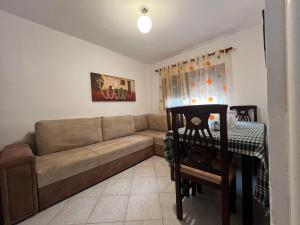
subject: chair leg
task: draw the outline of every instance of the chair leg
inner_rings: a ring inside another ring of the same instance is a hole
[[[189,198],[190,196],[190,189],[191,185],[189,180],[185,179],[182,179],[181,182],[182,188],[181,190],[182,198],[185,197]]]
[[[198,193],[202,193],[202,185],[201,184],[197,184],[197,191]]]
[[[232,152],[231,152],[229,152],[228,156],[229,154],[229,160],[231,163],[234,155]]]
[[[176,174],[175,179],[176,196],[176,206],[177,218],[178,220],[182,220],[183,218],[182,204],[181,187],[181,179],[179,175],[180,174]]]
[[[192,190],[192,196],[195,196],[196,194],[197,184],[193,182],[191,182]]]
[[[171,181],[174,181],[174,163],[170,163],[169,167],[170,165],[170,173]]]
[[[230,225],[230,208],[229,196],[230,192],[229,194],[229,189],[230,188],[226,187],[224,189],[223,187],[222,194],[222,225]]]
[[[237,213],[236,208],[236,177],[232,182],[230,189],[230,208],[231,212],[236,214]]]

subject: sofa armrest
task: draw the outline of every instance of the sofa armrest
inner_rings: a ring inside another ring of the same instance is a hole
[[[0,169],[10,168],[18,165],[28,163],[33,163],[35,166],[35,157],[29,145],[27,144],[13,144],[5,147],[2,152],[0,160]]]
[[[1,207],[3,223],[5,225],[10,225],[28,217],[38,211],[37,185],[36,176],[36,159],[32,152],[31,148],[26,144],[14,144],[5,147],[1,153],[0,164],[0,185]]]

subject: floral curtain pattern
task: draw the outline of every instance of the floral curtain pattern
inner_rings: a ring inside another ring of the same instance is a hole
[[[179,63],[175,66],[166,67],[160,71],[160,103],[159,105],[161,113],[164,113],[166,107],[173,107],[183,105],[214,104],[229,104],[230,100],[230,83],[232,77],[231,58],[230,53],[218,50],[213,56],[205,55],[192,61],[188,61],[187,63]]]

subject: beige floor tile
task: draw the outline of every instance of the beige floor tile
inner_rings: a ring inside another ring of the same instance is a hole
[[[158,177],[156,178],[157,184],[157,188],[158,192],[175,192],[175,182],[171,181],[170,178],[171,177]]]
[[[52,206],[51,207],[44,210],[26,220],[18,224],[21,225],[46,225],[53,219],[69,200],[65,200]]]
[[[125,178],[119,178],[121,179],[110,180],[108,181],[102,194],[103,196],[108,195],[127,195],[130,193],[131,185],[131,179]]]
[[[207,196],[206,196],[202,194],[198,194],[197,196],[192,196],[189,198],[184,198],[182,203],[183,205],[183,216],[186,222],[189,220],[198,220],[199,222],[199,219],[208,222],[212,220],[212,221],[216,221],[215,219],[219,217],[220,210],[219,205],[219,201],[215,202],[208,202],[207,200]],[[162,193],[160,196],[161,203],[165,204],[168,208],[168,204],[173,205],[173,218],[176,218],[176,207],[175,192],[174,194],[166,193]],[[166,210],[165,213],[163,211],[163,215],[167,215],[163,218],[172,218],[172,214],[170,211]],[[168,203],[167,199],[171,199],[172,197],[172,200]],[[217,220],[216,225],[219,221]],[[210,224],[212,223],[208,223],[206,224]],[[210,217],[208,218],[205,217]]]
[[[160,198],[162,213],[164,220],[164,225],[212,225],[221,224],[221,212],[220,199],[216,199],[219,201],[211,201],[210,197],[209,200],[205,194],[199,194],[196,196],[191,196],[191,198],[184,198],[183,203],[183,221],[178,221],[176,217],[176,207],[175,194],[171,193],[161,193]],[[236,225],[240,224],[236,218],[237,216],[232,214],[231,219],[232,225]]]
[[[137,178],[133,179],[132,184],[131,190],[131,194],[135,194],[152,193],[156,193],[157,191],[157,186],[155,177],[140,177],[142,178]]]
[[[88,223],[107,222],[124,221],[125,219],[126,209],[128,202],[128,196],[103,196],[99,198],[99,199],[88,221]]]
[[[219,192],[215,190],[209,189],[204,189],[203,194],[199,194],[189,199],[185,198],[183,202],[184,218],[186,222],[192,218],[199,223],[195,224],[201,224],[202,222],[206,225],[210,225],[221,224],[221,209],[222,211],[221,202],[221,196]],[[231,214],[231,225],[238,225],[242,224],[241,215],[235,214]]]
[[[89,224],[89,223],[85,225],[124,225],[124,222],[109,222],[107,223],[93,223]]]
[[[163,218],[166,219],[172,218],[176,218],[176,202],[175,193],[160,193],[159,196],[161,206],[162,214]]]
[[[145,220],[162,219],[160,206],[158,194],[142,194],[140,195],[131,195],[129,198],[128,209],[127,207],[126,221],[137,220]]]
[[[154,168],[152,167],[135,167],[134,170],[133,178],[148,177],[155,177],[155,175]]]
[[[163,221],[161,220],[148,220],[144,221],[129,221],[125,222],[125,224],[123,225],[163,225]]]
[[[154,156],[153,155],[154,166],[167,166],[168,168],[168,163],[164,157]]]
[[[60,211],[56,216],[50,223],[50,225],[58,225],[77,224],[82,224],[86,223],[97,201],[97,198],[71,198]]]
[[[187,224],[192,225],[201,225],[201,224],[197,224],[195,220],[194,221],[192,220],[191,219],[190,223],[186,223],[186,221],[182,220],[184,221],[180,221],[174,218],[175,219],[164,219],[164,225],[189,225]],[[202,224],[204,225],[205,225],[207,224]]]
[[[133,167],[128,169],[127,169],[115,175],[110,178],[109,179],[109,180],[118,179],[126,178],[131,179],[133,175],[134,168]]]
[[[102,181],[102,182],[90,187],[90,188],[87,189],[73,196],[73,198],[90,197],[99,197],[102,193],[107,183],[106,181]]]
[[[159,177],[170,177],[170,171],[169,167],[165,166],[157,166],[159,167],[154,167],[156,176]]]
[[[154,164],[152,156],[151,158],[149,158],[136,165],[136,167],[144,167],[153,166]]]
[[[160,157],[154,156],[152,159],[153,166],[150,160],[141,165],[129,169],[117,175],[89,188],[70,198],[49,208],[22,222],[18,225],[85,225],[170,225],[216,225],[221,223],[221,193],[213,189],[203,186],[203,193],[192,197],[183,199],[183,221],[178,221],[176,217],[175,184],[170,179],[168,166],[164,165]],[[238,209],[239,214],[231,214],[231,225],[242,225],[241,209]],[[256,218],[255,225],[265,225],[268,223],[261,223],[261,218]],[[104,189],[106,195],[103,195]],[[129,195],[131,189],[131,194]]]

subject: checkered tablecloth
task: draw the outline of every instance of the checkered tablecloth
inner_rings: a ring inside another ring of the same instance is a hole
[[[257,178],[257,182],[255,190],[255,195],[254,197],[264,208],[268,208],[269,204],[269,183],[268,160],[268,156],[266,146],[266,142],[265,138],[266,134],[266,128],[263,123],[253,122],[238,122],[236,126],[228,130],[228,150],[242,155],[246,155],[259,158],[260,162],[258,170]],[[172,144],[173,136],[172,130],[166,133],[163,147],[166,160],[170,162],[170,163],[174,162],[173,148]],[[212,131],[212,134],[215,141],[216,148],[218,148],[220,141],[220,132],[216,132]],[[186,128],[179,128],[179,137],[180,141],[183,141],[183,134]]]

